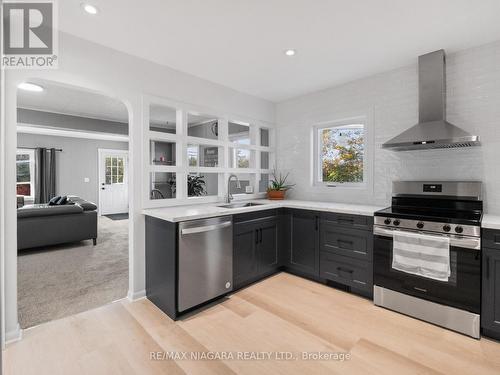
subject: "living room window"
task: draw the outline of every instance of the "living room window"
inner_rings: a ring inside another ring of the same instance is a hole
[[[18,149],[16,156],[16,171],[17,175],[16,180],[16,189],[17,195],[22,196],[26,198],[34,198],[35,190],[34,178],[35,170],[35,157],[34,150],[30,149]]]
[[[314,184],[328,186],[363,186],[366,182],[365,153],[365,126],[363,121],[356,120],[340,123],[329,123],[316,127],[314,131],[315,141],[315,148],[314,152],[315,166]]]

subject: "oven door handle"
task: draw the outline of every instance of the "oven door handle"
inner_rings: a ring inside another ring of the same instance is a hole
[[[448,237],[450,242],[450,246],[464,248],[474,250],[481,250],[481,238],[470,237],[455,235],[440,234],[430,233],[427,232],[424,234],[428,235],[440,237]],[[373,234],[384,237],[393,238],[394,232],[398,231],[402,233],[419,233],[416,231],[408,231],[397,229],[390,229],[373,226]]]

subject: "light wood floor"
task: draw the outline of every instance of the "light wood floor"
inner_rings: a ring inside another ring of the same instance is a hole
[[[370,301],[312,282],[287,274],[281,273],[237,293],[221,303],[175,323],[146,299],[132,303],[125,300],[90,311],[39,326],[25,331],[23,340],[8,346],[5,352],[5,374],[183,374],[377,374],[500,374],[500,343],[485,339],[477,340],[374,306]],[[231,360],[150,360],[151,352],[171,352],[232,352],[235,358]],[[285,352],[300,356],[298,360],[237,360],[237,351],[248,352]],[[302,352],[350,353],[350,359],[342,361],[328,360],[301,360]]]

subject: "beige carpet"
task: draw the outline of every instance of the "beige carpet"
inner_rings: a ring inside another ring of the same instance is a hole
[[[96,246],[92,246],[92,240],[20,252],[18,258],[18,296],[19,318],[21,327],[26,328],[46,322],[98,307],[126,296],[128,288],[128,220],[114,221],[106,217],[100,217],[98,227],[98,241]]]

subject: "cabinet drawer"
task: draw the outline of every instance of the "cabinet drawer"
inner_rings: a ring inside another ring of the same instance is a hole
[[[233,223],[248,222],[248,224],[265,219],[269,219],[276,218],[279,213],[279,209],[270,209],[268,210],[256,211],[247,213],[239,214],[233,216]]]
[[[326,279],[331,280],[358,289],[370,292],[373,286],[372,273],[372,263],[362,261],[347,257],[342,256],[328,252],[321,252],[320,263],[320,277]]]
[[[373,217],[369,216],[355,215],[325,212],[321,214],[321,220],[332,222],[330,223],[335,224],[350,228],[369,230],[371,230],[373,225]]]
[[[483,248],[498,249],[500,249],[500,230],[490,229],[482,229],[482,244]]]
[[[357,229],[352,229],[333,224],[328,221],[322,221],[320,227],[320,247],[321,251],[329,251],[344,256],[356,258],[361,260],[370,261],[372,260],[373,237],[371,232]]]

